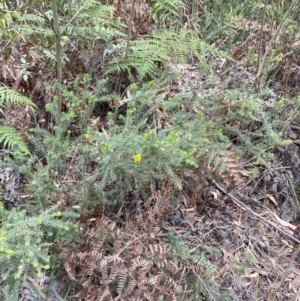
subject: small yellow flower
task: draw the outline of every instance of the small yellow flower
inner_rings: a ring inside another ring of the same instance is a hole
[[[133,158],[135,163],[140,163],[142,159],[142,158],[141,154],[135,154]]]

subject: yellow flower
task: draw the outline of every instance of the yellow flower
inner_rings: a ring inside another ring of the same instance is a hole
[[[142,159],[142,158],[141,154],[135,154],[133,158],[135,163],[140,163]]]

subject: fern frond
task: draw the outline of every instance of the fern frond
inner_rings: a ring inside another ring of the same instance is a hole
[[[18,104],[26,106],[31,106],[36,107],[32,100],[18,92],[7,87],[0,87],[0,106],[4,105],[6,103],[10,104],[14,104],[14,105]]]
[[[14,128],[5,126],[0,126],[0,144],[3,143],[4,147],[6,147],[10,149],[19,149],[23,154],[27,155],[31,154],[27,146],[23,140],[19,132],[17,132]]]
[[[162,72],[156,63],[168,64],[174,57],[183,63],[187,63],[188,59],[193,56],[197,58],[200,61],[205,60],[205,56],[208,52],[216,56],[227,57],[227,55],[220,50],[216,50],[205,42],[199,39],[197,33],[193,31],[184,29],[179,31],[171,30],[164,30],[155,32],[148,36],[144,36],[142,40],[131,41],[130,43],[129,52],[126,44],[122,42],[114,47],[121,53],[110,61],[105,73],[105,75],[113,73],[113,72],[128,71],[132,68],[136,70],[142,78],[147,75],[153,78],[160,74]]]
[[[153,2],[153,6],[151,14],[155,22],[161,22],[165,23],[165,22],[173,20],[176,21],[180,21],[182,17],[182,9],[186,8],[186,4],[184,1],[180,0],[154,0],[156,1],[151,1]]]
[[[43,24],[44,22],[45,24],[46,18],[39,14],[31,14],[27,13],[27,14],[22,15],[19,20],[21,22],[31,22]]]
[[[126,30],[127,26],[119,21],[113,17],[115,9],[114,7],[101,4],[99,1],[90,1],[83,11],[77,16],[77,24],[70,24],[66,29],[66,34],[77,38],[81,37],[85,39],[96,41],[96,40],[101,39],[106,41],[118,37],[126,37]],[[77,5],[71,6],[75,14],[80,8],[80,3]],[[89,21],[90,26],[86,26],[86,20],[90,20]]]

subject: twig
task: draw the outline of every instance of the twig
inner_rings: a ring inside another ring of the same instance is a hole
[[[211,296],[213,300],[216,300],[208,288],[204,282],[201,278],[201,277],[198,276],[199,281],[200,281],[206,290],[207,292],[210,296],[210,298]]]
[[[292,125],[291,124],[291,129],[300,130],[300,126]]]
[[[207,202],[208,196],[212,186],[212,182],[210,182],[209,187],[207,189],[206,193],[198,210],[198,213],[201,215],[205,205]]]
[[[133,0],[131,6],[129,22],[128,27],[128,31],[126,45],[125,54],[125,58],[124,56],[125,61],[126,61],[128,57],[130,41],[131,37],[132,24],[133,20],[133,14],[134,10],[135,0]],[[123,81],[124,72],[122,69],[120,76],[117,88],[118,93],[120,94],[122,81]]]
[[[261,28],[260,33],[261,34],[259,44],[257,60],[257,71],[258,71],[260,67],[261,55],[262,44],[263,36],[263,30],[265,22],[266,14],[266,9],[268,2],[268,0],[265,0],[264,6],[263,17],[261,24]]]
[[[296,295],[294,300],[297,301],[298,301],[298,298],[300,294],[300,288],[299,288]]]
[[[61,48],[61,34],[59,22],[57,3],[57,0],[52,0],[51,2],[52,6],[53,22],[53,28],[55,36],[55,49],[56,69],[56,73],[57,85],[56,89],[58,100],[58,107],[57,118],[58,120],[55,120],[58,122],[60,118],[61,117],[62,99],[62,70],[61,53],[62,49]]]
[[[38,292],[43,299],[46,299],[47,297],[43,292],[41,287],[37,282],[36,280],[30,277],[28,277],[28,279],[34,287]]]
[[[280,228],[274,223],[263,217],[254,211],[253,210],[231,194],[226,191],[226,190],[213,180],[212,182],[216,187],[218,189],[230,197],[232,201],[245,209],[250,212],[255,216],[267,223],[279,231],[279,232],[288,237],[299,244],[300,244],[300,241],[292,235],[286,232]]]
[[[67,24],[68,25],[65,25],[61,31],[61,33],[65,33],[64,32],[71,23],[75,18],[85,7],[90,1],[91,0],[87,0],[79,9],[70,20]]]

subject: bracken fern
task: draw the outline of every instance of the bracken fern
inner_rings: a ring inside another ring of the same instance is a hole
[[[8,148],[11,149],[18,149],[23,153],[27,155],[31,154],[26,144],[23,140],[19,132],[17,132],[14,128],[6,126],[0,126],[0,143],[3,143],[3,146]]]
[[[0,87],[0,106],[2,106],[6,104],[11,104],[16,105],[18,104],[26,106],[31,106],[36,107],[36,105],[27,97],[16,91],[6,87]]]
[[[122,42],[116,45],[116,50],[119,54],[110,61],[105,72],[106,75],[111,73],[124,71],[131,75],[132,70],[136,70],[142,80],[145,76],[149,76],[152,78],[157,77],[161,72],[161,68],[158,68],[159,64],[167,65],[174,57],[182,63],[187,63],[189,58],[195,57],[200,61],[204,60],[207,53],[208,52],[215,56],[227,57],[229,56],[217,49],[212,47],[199,38],[195,32],[190,30],[183,29],[179,31],[167,30],[157,31],[147,37],[143,37],[143,40],[139,40],[131,41],[129,45],[129,51],[127,51],[126,43]]]
[[[6,126],[0,126],[0,143],[3,143],[3,146],[12,149],[17,149],[26,155],[30,154],[29,150],[20,133],[15,130],[14,128]],[[11,104],[13,105],[20,104],[20,105],[36,107],[36,106],[30,99],[16,91],[5,87],[0,87],[0,106]]]

